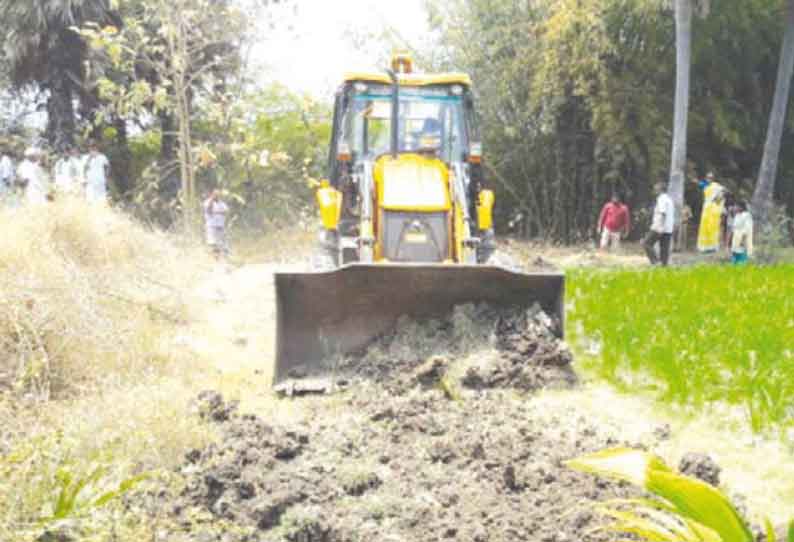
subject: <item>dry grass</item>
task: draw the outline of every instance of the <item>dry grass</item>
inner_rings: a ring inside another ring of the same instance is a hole
[[[206,442],[210,436],[189,413],[189,399],[207,376],[172,339],[188,322],[190,294],[196,282],[213,265],[203,250],[147,229],[114,210],[69,200],[37,208],[0,210],[4,231],[0,244],[0,479],[0,540],[29,540],[54,525],[40,520],[52,512],[67,479],[84,480],[98,467],[105,473],[82,490],[80,498],[89,499],[139,472],[168,468],[178,462],[187,448]],[[122,533],[124,520],[109,512],[92,512],[79,520],[86,540],[92,530],[106,530],[109,522]]]
[[[314,229],[308,230],[294,226],[260,234],[253,232],[233,232],[231,236],[232,250],[232,261],[239,263],[278,263],[283,264],[302,263],[307,261],[317,241],[317,234]]]
[[[146,230],[119,213],[103,207],[88,207],[78,202],[67,201],[37,209],[4,210],[0,215],[5,231],[0,243],[0,384],[42,399],[65,397],[106,378],[120,378],[143,367],[154,367],[166,361],[167,353],[162,351],[158,342],[163,328],[177,323],[184,318],[182,294],[178,286],[196,272],[184,266],[186,248],[167,241],[163,235]]]

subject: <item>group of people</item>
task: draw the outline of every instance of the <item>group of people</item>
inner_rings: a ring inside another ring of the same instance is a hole
[[[746,263],[753,252],[753,218],[745,201],[730,200],[728,191],[714,180],[714,174],[710,172],[702,179],[693,179],[703,193],[704,201],[698,231],[697,249],[701,252],[706,253],[719,251],[722,242],[729,248],[733,262],[737,264]],[[652,265],[668,266],[673,236],[676,226],[675,206],[672,199],[667,193],[665,183],[657,183],[654,187],[655,202],[649,232],[642,241],[647,256]],[[626,204],[622,202],[618,194],[613,194],[611,200],[605,204],[599,216],[598,225],[601,250],[619,249],[621,239],[628,235],[630,228],[630,213]],[[681,234],[685,233],[692,210],[685,206],[682,212]],[[685,234],[679,237],[680,246],[686,246]]]
[[[704,179],[693,179],[703,193],[704,200],[698,238],[698,250],[705,253],[719,251],[722,243],[730,249],[734,263],[741,263],[746,262],[753,252],[753,218],[745,201],[735,200],[724,186],[714,180],[714,174],[709,172]]]
[[[52,158],[39,148],[31,147],[25,150],[21,161],[15,165],[15,156],[10,148],[0,149],[0,202],[12,205],[24,203],[31,204],[42,204],[60,195],[83,197],[90,202],[106,202],[108,195],[108,183],[110,176],[110,163],[107,157],[100,152],[97,143],[90,143],[89,152],[84,154],[76,147],[69,148],[63,153]]]

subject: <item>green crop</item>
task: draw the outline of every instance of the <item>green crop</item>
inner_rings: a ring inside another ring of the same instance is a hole
[[[794,265],[764,267],[705,266],[671,269],[602,271],[577,271],[569,275],[569,334],[582,353],[588,350],[582,346],[593,345],[590,351],[599,354],[588,358],[587,366],[620,388],[648,387],[656,390],[661,400],[694,406],[719,402],[741,406],[755,432],[794,420]]]

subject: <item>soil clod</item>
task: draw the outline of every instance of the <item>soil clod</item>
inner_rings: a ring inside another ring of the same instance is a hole
[[[709,456],[705,454],[691,452],[684,455],[681,459],[679,465],[679,471],[687,475],[698,479],[716,487],[719,486],[721,467]]]

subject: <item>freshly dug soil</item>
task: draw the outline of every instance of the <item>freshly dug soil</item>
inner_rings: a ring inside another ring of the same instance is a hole
[[[449,318],[416,321],[409,318],[400,319],[392,332],[374,341],[365,352],[343,359],[337,369],[345,381],[359,381],[364,379],[380,383],[391,388],[409,388],[416,383],[418,371],[421,380],[428,380],[421,376],[427,369],[426,364],[434,365],[437,378],[443,377],[450,370],[459,376],[462,384],[467,388],[480,389],[499,387],[531,391],[546,387],[569,387],[576,383],[576,376],[572,368],[573,357],[566,344],[554,335],[559,325],[536,305],[527,310],[519,308],[498,309],[485,304],[465,304],[455,308]]]
[[[219,444],[188,453],[182,472],[188,484],[168,505],[187,530],[184,540],[340,542],[393,540],[412,541],[540,541],[599,540],[586,533],[596,525],[589,501],[630,495],[630,489],[571,471],[562,465],[564,460],[617,443],[597,431],[586,420],[544,415],[510,393],[489,391],[472,400],[448,400],[441,391],[417,388],[402,396],[390,395],[374,384],[345,397],[342,410],[351,414],[336,419],[320,416],[297,426],[274,425],[252,415],[240,415],[217,394],[207,393],[201,399],[206,420],[217,425],[221,435]]]
[[[164,504],[182,527],[170,540],[253,542],[455,541],[488,542],[600,540],[590,532],[596,524],[591,501],[631,495],[633,490],[566,469],[562,461],[617,443],[586,420],[565,412],[541,412],[521,393],[549,386],[569,386],[576,382],[570,351],[553,333],[555,323],[540,310],[500,311],[484,305],[457,307],[449,319],[420,322],[403,319],[392,333],[376,341],[366,352],[346,358],[339,369],[350,378],[347,390],[330,398],[296,398],[315,411],[302,422],[282,423],[239,412],[216,392],[204,392],[198,399],[199,415],[219,430],[218,444],[189,452],[181,472],[187,484],[179,494],[164,497]]]

